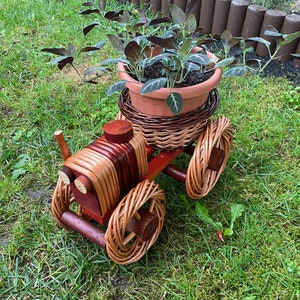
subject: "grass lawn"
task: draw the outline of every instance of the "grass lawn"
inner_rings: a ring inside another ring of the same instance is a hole
[[[85,39],[81,33],[81,28],[89,23],[90,19],[77,15],[82,1],[36,0],[2,0],[0,4],[0,209],[0,299],[227,299],[300,299],[300,174],[299,170],[300,150],[300,91],[285,79],[261,78],[253,75],[237,79],[224,79],[220,85],[221,104],[214,118],[224,113],[232,122],[234,130],[232,151],[225,171],[212,191],[199,202],[206,206],[213,219],[228,227],[230,222],[230,204],[241,203],[245,208],[243,215],[236,221],[233,235],[220,242],[214,229],[197,218],[193,202],[186,198],[184,185],[161,174],[156,180],[166,193],[167,209],[164,228],[156,243],[139,262],[126,266],[118,266],[110,260],[104,251],[75,233],[65,231],[57,226],[50,213],[50,203],[57,179],[57,171],[61,168],[63,161],[53,135],[55,130],[62,129],[72,154],[82,148],[102,133],[102,125],[115,117],[118,110],[116,103],[118,96],[107,98],[106,89],[111,83],[109,78],[96,85],[83,85],[70,70],[59,72],[47,63],[51,56],[41,52],[40,48],[64,46],[70,41],[79,48]],[[103,29],[93,31],[88,39],[103,39],[106,33]],[[105,51],[99,53],[102,57],[111,55],[108,46]],[[83,63],[87,64],[91,60],[83,59]],[[95,62],[100,61],[100,57],[95,57]]]

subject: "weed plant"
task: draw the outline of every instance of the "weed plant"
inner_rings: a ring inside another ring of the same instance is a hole
[[[229,161],[224,173],[215,187],[200,203],[207,207],[213,219],[229,227],[231,203],[241,203],[245,209],[243,215],[236,220],[233,235],[220,242],[214,229],[197,218],[192,201],[184,201],[185,189],[183,185],[163,175],[159,175],[156,179],[166,193],[167,203],[166,221],[162,233],[150,251],[137,263],[127,266],[118,266],[109,259],[104,251],[75,233],[65,231],[57,226],[50,213],[50,201],[57,179],[57,172],[63,163],[52,133],[58,129],[63,129],[72,154],[101,134],[102,125],[115,117],[118,110],[115,99],[107,98],[106,91],[111,82],[102,81],[99,85],[85,85],[78,81],[76,76],[65,76],[68,70],[58,74],[57,70],[44,63],[45,55],[40,49],[49,45],[57,45],[57,41],[70,41],[69,36],[76,37],[74,44],[82,44],[83,36],[76,34],[89,20],[79,16],[75,21],[73,17],[78,11],[78,1],[17,0],[2,0],[0,4],[0,51],[1,57],[0,74],[0,299],[246,299],[300,299],[300,255],[299,138],[300,134],[299,95],[291,83],[284,79],[263,78],[252,76],[223,80],[219,87],[221,104],[215,116],[224,114],[232,121],[234,129],[234,140]],[[187,164],[187,157],[182,157],[178,163]],[[110,5],[121,7],[119,3],[110,0]],[[95,61],[104,59],[96,56]],[[111,55],[108,48],[105,55]],[[65,25],[71,32],[64,30]]]

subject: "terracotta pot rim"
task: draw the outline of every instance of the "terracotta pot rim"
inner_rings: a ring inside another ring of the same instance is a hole
[[[180,93],[183,98],[191,94],[195,95],[199,94],[199,90],[201,90],[201,94],[209,93],[221,80],[222,74],[222,68],[218,68],[214,70],[214,74],[207,80],[201,83],[190,86],[177,88],[172,88],[171,91],[174,92]],[[124,63],[120,62],[119,61],[118,66],[119,79],[127,81],[126,86],[128,88],[139,94],[143,84],[130,76],[126,71]],[[161,89],[147,94],[147,96],[154,98],[167,98],[170,93],[170,89],[168,88],[161,88]],[[214,54],[208,51],[207,50],[207,55],[211,58],[217,58]]]

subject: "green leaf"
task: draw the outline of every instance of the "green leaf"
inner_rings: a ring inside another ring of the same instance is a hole
[[[193,47],[193,40],[190,38],[186,38],[183,42],[182,47],[181,45],[180,51],[179,49],[181,55],[186,56],[188,54],[189,54]]]
[[[13,169],[12,175],[12,179],[16,179],[22,175],[26,174],[27,172],[27,170],[22,168],[14,170]]]
[[[104,65],[115,64],[119,62],[122,62],[126,64],[129,64],[129,61],[124,59],[118,58],[110,58],[108,59],[104,60],[98,64],[103,66]]]
[[[16,179],[20,176],[25,174],[28,170],[27,171],[26,167],[30,159],[28,155],[26,154],[22,154],[17,157],[18,161],[11,167],[12,173],[12,179]]]
[[[241,76],[247,73],[247,68],[243,66],[239,67],[235,67],[228,70],[223,73],[222,77],[230,77]]]
[[[243,215],[242,214],[244,210],[244,206],[242,204],[238,204],[235,203],[231,204],[231,209],[230,207],[231,215],[231,223],[233,224],[237,218],[238,218]]]
[[[266,49],[270,49],[270,47],[271,43],[265,39],[263,38],[257,37],[253,37],[251,38],[247,38],[247,40],[258,42],[263,44],[268,48]]]
[[[199,65],[209,65],[211,61],[209,57],[207,55],[199,53],[197,53],[189,55],[188,59],[186,59],[190,62],[192,62]]]
[[[224,236],[229,236],[233,235],[233,230],[230,228],[226,228],[223,233]]]
[[[185,25],[185,29],[189,34],[193,33],[196,29],[197,27],[197,23],[195,15],[191,14],[191,16],[190,14],[186,20]]]
[[[183,25],[186,19],[185,14],[182,9],[177,6],[173,4],[172,3],[169,7],[169,10],[173,20],[174,24],[178,24]]]
[[[296,32],[284,35],[283,36],[283,40],[279,41],[278,46],[280,47],[284,45],[288,44],[300,37],[300,31],[298,31]]]
[[[235,58],[234,60],[234,57],[230,57],[219,61],[215,64],[214,68],[223,67],[227,66],[228,65],[229,65],[234,62]]]
[[[111,86],[107,91],[107,95],[110,96],[114,93],[117,92],[118,92],[124,89],[126,85],[127,80],[123,80],[119,81]]]
[[[167,81],[167,79],[163,77],[162,77],[155,79],[151,79],[145,82],[141,90],[141,95],[145,95],[146,94],[160,89],[164,87]]]
[[[165,58],[169,57],[172,54],[168,53],[164,53],[160,54],[150,58],[146,58],[144,61],[146,66],[150,66],[157,62],[157,61],[162,60]]]
[[[93,67],[91,68],[90,68],[84,71],[84,75],[87,76],[97,73],[104,72],[108,71],[107,70],[107,69],[103,67]]]
[[[201,221],[212,226],[218,230],[222,231],[222,224],[219,222],[215,222],[210,216],[206,207],[202,205],[198,202],[196,202],[195,209],[196,214]]]
[[[296,54],[290,54],[291,56],[296,58],[300,58],[300,54],[294,53]]]
[[[275,37],[282,37],[282,33],[279,33],[278,30],[273,27],[273,29],[268,29],[264,31],[264,33],[266,36]]]
[[[198,71],[200,70],[200,66],[197,64],[191,63],[193,62],[188,62],[186,65],[186,74],[187,74],[192,71]]]
[[[177,114],[181,112],[182,111],[183,101],[182,96],[178,93],[171,92],[169,96],[167,97],[166,102],[171,111],[175,114]]]
[[[230,31],[226,30],[222,33],[221,37],[221,41],[224,47],[226,46],[228,47],[232,38],[232,33],[231,35]]]

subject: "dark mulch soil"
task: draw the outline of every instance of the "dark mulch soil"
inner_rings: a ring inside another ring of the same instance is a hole
[[[294,65],[292,59],[283,63],[279,63],[275,61],[271,61],[271,62],[264,70],[262,76],[284,77],[286,78],[296,85],[300,85],[300,67],[297,67]],[[202,82],[210,78],[212,72],[208,72],[204,74],[194,71],[189,73],[183,86],[194,85]],[[159,61],[152,65],[152,66],[145,69],[145,78],[157,78],[161,76],[164,76],[162,72],[162,65]],[[260,60],[263,66],[268,61],[268,57],[264,58],[260,57],[254,52],[247,54],[247,60]],[[232,55],[239,59],[241,55],[240,49],[236,48],[232,48],[230,55]],[[215,44],[208,47],[212,52],[218,52],[218,45]],[[256,67],[255,65],[252,65],[252,69]]]
[[[289,60],[283,63],[279,63],[273,60],[264,70],[262,76],[271,76],[277,78],[284,77],[291,81],[292,84],[299,85],[300,83],[300,66],[295,67],[292,60]],[[258,56],[255,52],[253,52],[246,55],[247,60],[252,60],[256,59],[261,60],[263,66],[267,60],[268,61],[268,57],[263,58]],[[233,47],[230,52],[230,55],[232,55],[239,59],[241,55],[241,51],[238,47]],[[218,42],[213,44],[208,47],[213,52],[218,52],[218,49],[220,49],[220,42]],[[256,65],[251,66],[254,68]]]
[[[296,85],[300,85],[300,67],[295,67],[292,61],[293,60],[290,60],[283,63],[278,63],[274,61],[273,61],[268,65],[264,71],[263,75],[266,76],[272,76],[277,78],[280,77],[285,77]],[[253,57],[258,58],[257,55],[254,54]]]

